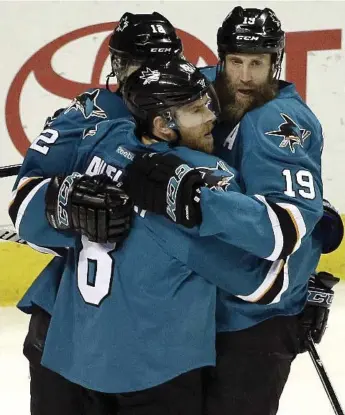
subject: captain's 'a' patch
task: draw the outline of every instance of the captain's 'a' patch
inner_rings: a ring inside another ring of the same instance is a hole
[[[294,120],[284,113],[280,113],[280,114],[284,121],[282,124],[280,124],[277,130],[270,131],[265,133],[266,135],[273,136],[277,136],[283,138],[278,147],[285,148],[289,148],[292,153],[295,153],[295,147],[299,146],[303,148],[303,145],[306,139],[310,136],[311,132],[305,129],[300,127]]]
[[[66,114],[72,110],[80,111],[86,120],[93,116],[99,118],[104,119],[108,118],[105,112],[97,103],[97,98],[99,94],[100,90],[96,89],[91,92],[85,92],[77,96],[66,109],[64,113]]]

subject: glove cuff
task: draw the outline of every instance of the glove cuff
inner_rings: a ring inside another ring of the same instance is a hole
[[[71,216],[71,209],[70,196],[76,181],[81,177],[81,174],[75,172],[68,176],[63,177],[59,176],[56,176],[52,178],[48,186],[45,196],[46,209],[45,210],[47,219],[51,226],[56,229],[63,230],[72,229],[73,227]]]

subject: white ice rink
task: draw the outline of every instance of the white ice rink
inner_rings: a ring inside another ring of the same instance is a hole
[[[28,365],[26,360],[22,355],[22,344],[26,333],[28,322],[28,317],[14,308],[0,308],[0,415],[29,415],[29,384]],[[278,415],[330,415],[334,413],[308,354],[306,353],[297,357],[293,365],[291,374],[283,394]],[[336,293],[329,321],[329,326],[322,343],[318,348],[322,359],[338,396],[345,411],[345,355],[344,351],[345,345],[345,282],[336,287]]]

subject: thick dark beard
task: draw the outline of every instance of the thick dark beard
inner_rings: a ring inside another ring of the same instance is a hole
[[[245,105],[240,105],[236,100],[234,88],[226,77],[224,72],[220,72],[217,76],[215,82],[215,89],[218,96],[221,109],[221,113],[220,120],[228,122],[235,126],[242,118],[246,113],[256,108],[261,106],[276,97],[279,87],[279,82],[270,75],[270,80],[253,92],[253,98],[251,102]]]

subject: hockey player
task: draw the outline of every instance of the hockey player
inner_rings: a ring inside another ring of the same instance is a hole
[[[116,93],[100,88],[89,90],[75,98],[68,108],[59,110],[53,116],[48,118],[42,133],[33,144],[35,154],[41,156],[27,163],[25,160],[15,187],[23,177],[42,176],[48,177],[68,171],[77,147],[85,135],[93,133],[94,126],[100,121],[122,117],[130,115],[121,98],[121,86],[125,80],[146,58],[160,56],[163,52],[166,59],[170,56],[179,56],[182,52],[182,44],[170,22],[163,16],[156,12],[149,14],[140,14],[124,13],[110,38],[109,47],[112,71],[109,77],[115,76],[119,85]],[[29,289],[18,306],[21,310],[32,315],[28,333],[24,345],[24,353],[30,363],[31,414],[35,415],[76,414],[94,414],[100,415],[107,409],[103,407],[104,398],[101,403],[93,392],[74,384],[57,374],[45,368],[40,364],[44,343],[60,281],[65,264],[65,251],[59,250],[58,255],[47,266]],[[116,221],[109,233],[98,234],[99,239],[113,237],[120,241],[127,235],[130,218],[127,207],[122,211],[119,204],[119,213],[115,211],[113,217]],[[45,163],[47,148],[46,144],[57,139],[52,132],[52,127],[67,138],[59,154],[54,153],[60,163]],[[64,123],[60,124],[58,115],[65,110]],[[105,165],[98,165],[99,173],[105,169]],[[83,229],[82,232],[88,234],[89,229]],[[147,42],[141,42],[144,36]],[[44,252],[51,252],[41,247]]]
[[[251,244],[254,245],[256,244]]]
[[[240,171],[242,185],[248,195],[254,195],[260,201],[262,210],[256,212],[257,223],[268,223],[259,238],[252,237],[243,248],[256,255],[256,260],[247,260],[238,271],[239,278],[244,278],[246,271],[268,264],[265,282],[253,295],[238,297],[219,292],[217,311],[217,365],[214,379],[208,393],[208,414],[271,415],[277,412],[280,396],[289,374],[291,363],[298,352],[300,339],[300,313],[305,305],[309,277],[314,271],[321,253],[321,238],[317,235],[321,227],[314,229],[322,211],[321,153],[323,146],[322,130],[317,118],[297,94],[294,85],[279,80],[285,44],[285,36],[278,18],[271,9],[245,9],[237,6],[226,18],[218,31],[217,39],[220,62],[217,68],[207,68],[203,70],[214,82],[220,98],[222,122],[214,129],[216,154]],[[166,216],[178,223],[190,226],[199,225],[200,236],[210,236],[218,226],[218,237],[236,246],[243,244],[232,231],[238,219],[238,196],[230,193],[224,203],[215,205],[201,192],[200,211],[191,217],[185,209],[196,195],[186,193],[184,198],[175,200],[177,215],[169,215],[170,201],[162,196],[170,193],[170,178],[178,168],[179,162],[168,168],[158,155],[152,164],[149,159],[137,158],[129,168],[129,177],[132,181],[127,190],[136,204],[143,208]],[[266,289],[275,283],[278,291],[270,290],[268,305],[261,305],[261,298],[267,299]],[[254,212],[242,211],[250,220]],[[204,258],[199,256],[195,260],[202,266]],[[339,239],[333,245],[339,245]]]
[[[190,194],[203,185],[202,195],[208,194],[213,206],[230,192],[241,196],[235,172],[219,159],[206,153],[212,151],[212,130],[216,115],[210,106],[214,101],[209,83],[194,66],[183,60],[173,60],[166,64],[146,64],[130,76],[123,86],[124,99],[139,124],[130,120],[102,121],[95,126],[94,133],[84,136],[65,175],[51,178],[37,177],[28,182],[23,179],[9,212],[21,236],[35,245],[68,248],[66,264],[56,300],[43,355],[43,364],[70,380],[91,390],[112,394],[119,404],[118,413],[147,414],[202,414],[204,369],[215,364],[215,321],[217,284],[237,296],[245,296],[261,288],[264,273],[255,274],[248,272],[243,280],[237,278],[236,266],[246,262],[251,255],[216,238],[196,238],[199,229],[177,229],[173,223],[157,216],[138,211],[129,237],[117,251],[115,245],[91,242],[84,236],[80,237],[74,231],[85,223],[88,229],[97,229],[103,217],[76,214],[81,200],[88,213],[96,206],[111,207],[113,196],[121,192],[115,184],[122,181],[125,187],[130,186],[124,171],[134,158],[134,151],[163,153],[165,163],[174,163],[176,156],[185,158],[194,168],[181,165],[173,181]],[[54,155],[64,148],[64,137],[60,129],[59,138],[48,147],[41,168],[59,159]],[[239,224],[232,230],[244,239],[252,238],[242,226],[251,223],[239,213]],[[256,198],[239,198],[240,207],[250,211],[260,204]],[[29,150],[26,162],[41,156],[37,142]],[[197,198],[186,206],[190,217],[199,210]],[[105,166],[108,182],[96,167],[101,163]],[[51,128],[64,120],[66,111],[58,115]],[[181,215],[171,204],[171,214]],[[184,197],[176,186],[176,198]],[[141,135],[141,143],[135,135],[135,131]],[[206,259],[199,265],[199,256]],[[158,155],[154,153],[149,158],[153,160]],[[273,283],[271,288],[274,293],[276,288]]]

